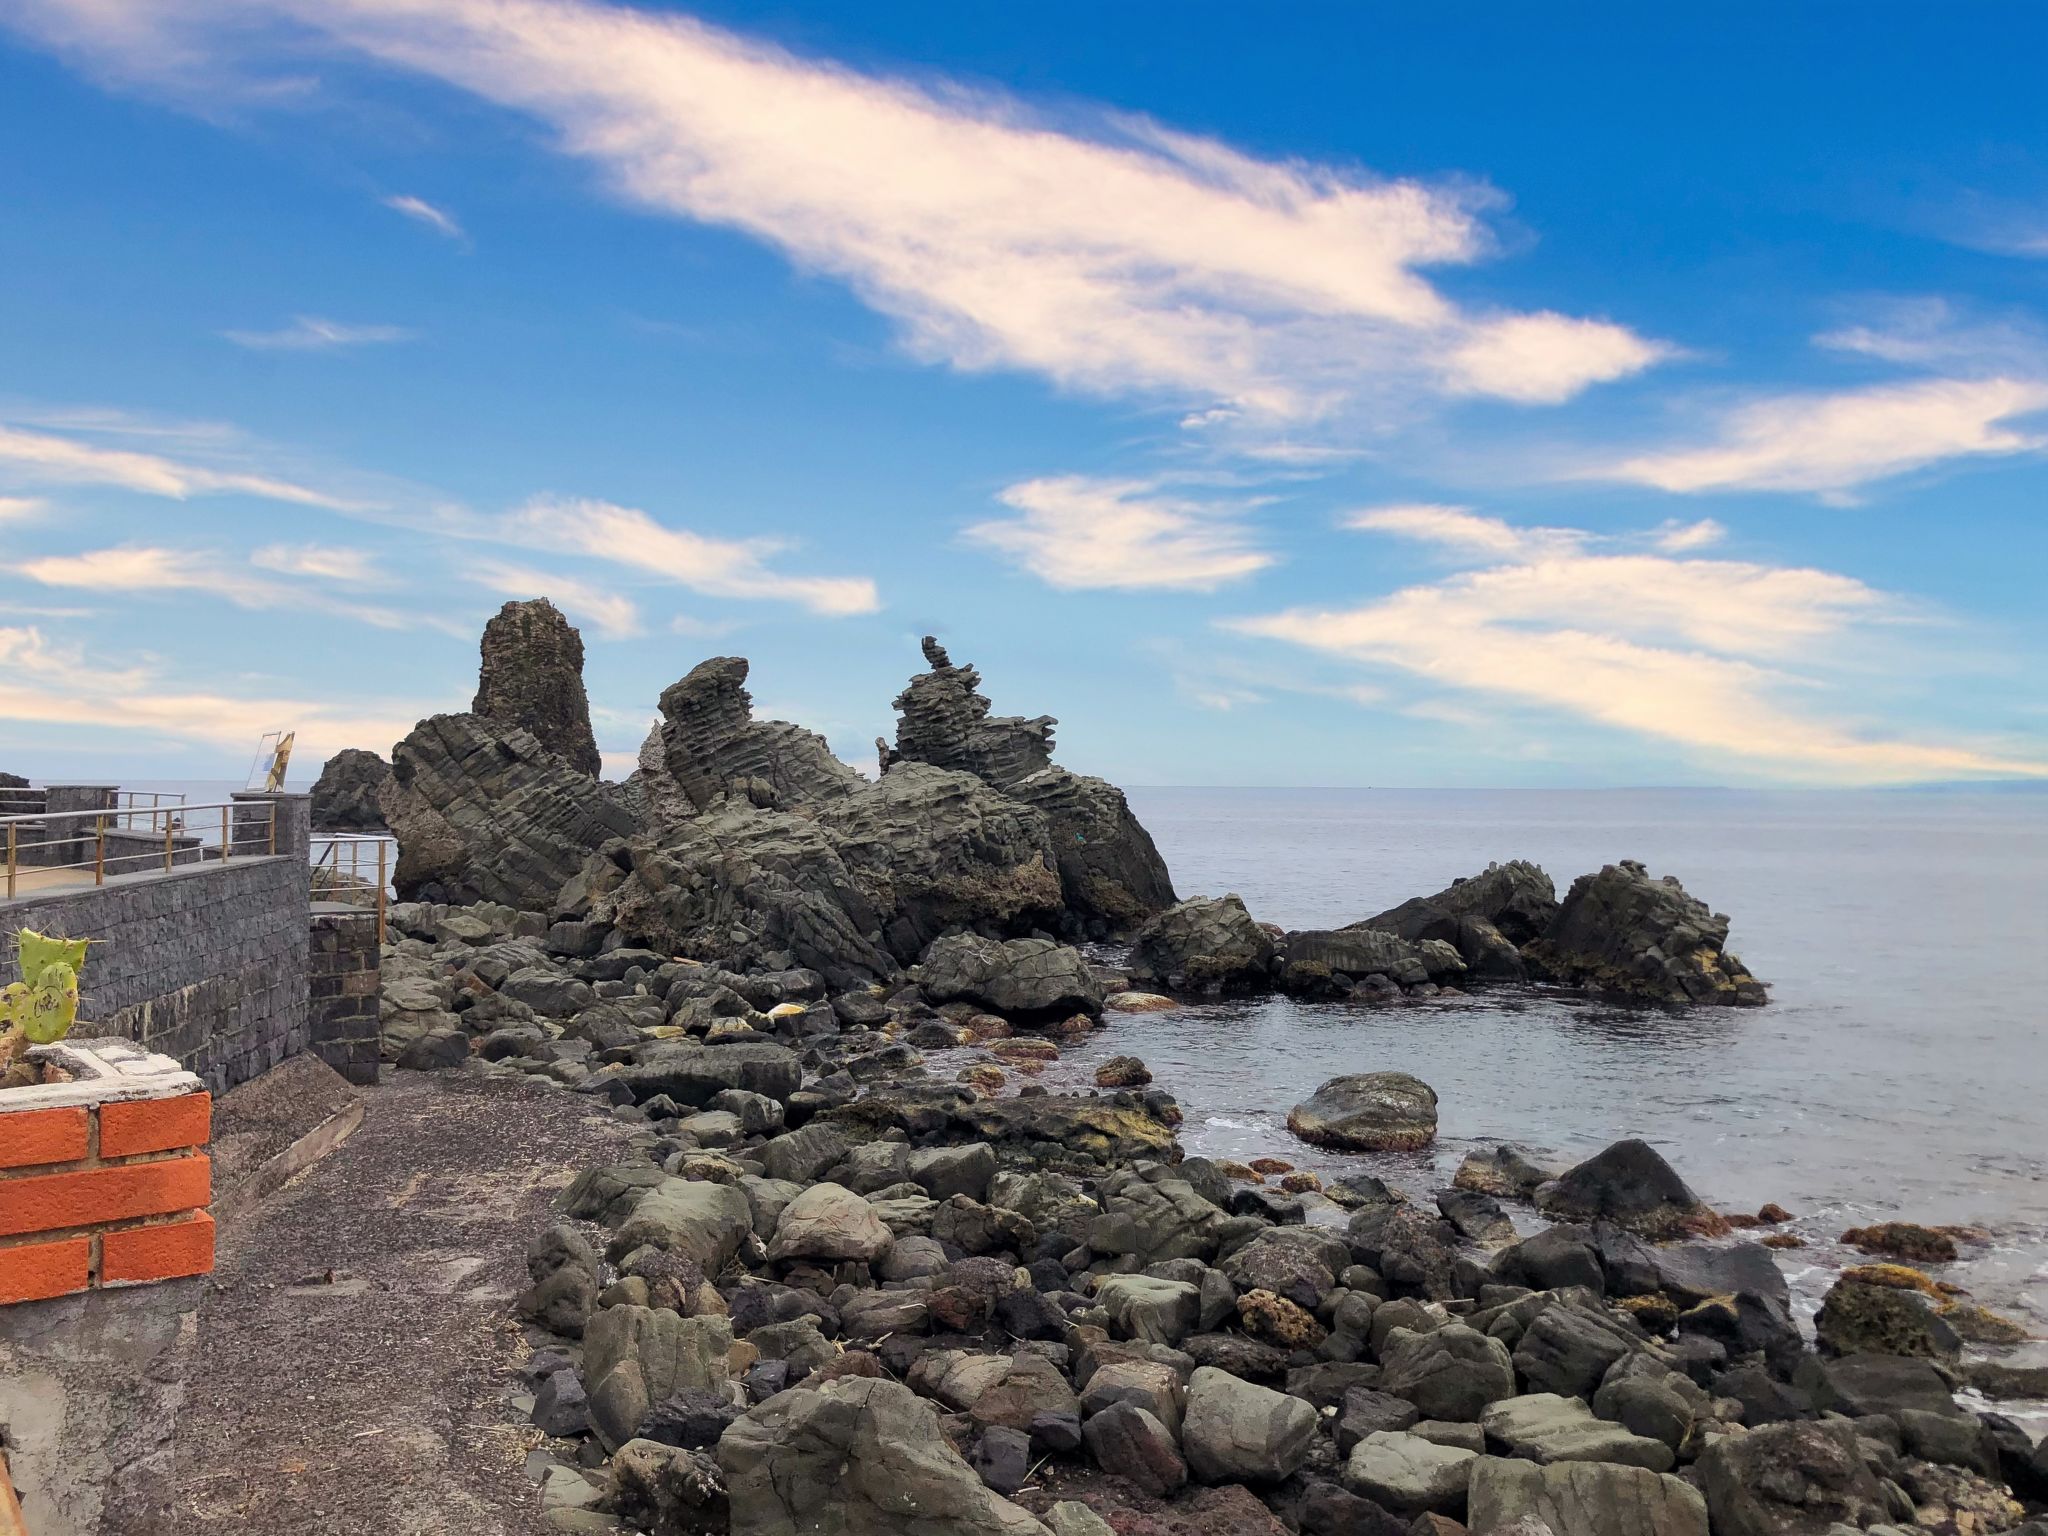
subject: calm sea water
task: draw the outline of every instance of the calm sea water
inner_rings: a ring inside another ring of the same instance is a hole
[[[1814,1249],[1783,1256],[1809,1303],[1844,1257],[1831,1242],[1845,1227],[1887,1217],[1982,1226],[1994,1234],[1952,1277],[2048,1334],[2048,1032],[2042,980],[2048,900],[2048,795],[1692,791],[1328,791],[1140,789],[1128,793],[1185,895],[1238,892],[1257,918],[1292,928],[1344,925],[1512,856],[1539,862],[1563,893],[1573,876],[1629,856],[1733,918],[1730,947],[1773,989],[1768,1007],[1668,1014],[1510,992],[1394,1009],[1260,1000],[1117,1018],[1083,1047],[1075,1068],[1120,1051],[1141,1055],[1185,1108],[1189,1149],[1216,1156],[1283,1155],[1311,1168],[1361,1164],[1422,1192],[1441,1186],[1470,1147],[1505,1138],[1569,1162],[1625,1135],[1650,1140],[1711,1203],[1736,1211],[1774,1200],[1793,1210]],[[1343,1159],[1313,1152],[1285,1132],[1286,1111],[1334,1074],[1408,1070],[1439,1092],[1442,1140],[1428,1155]]]

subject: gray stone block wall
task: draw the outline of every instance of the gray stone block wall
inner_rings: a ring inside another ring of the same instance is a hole
[[[206,863],[161,874],[131,877],[96,887],[0,903],[0,931],[25,926],[61,935],[94,938],[83,977],[81,1017],[90,1033],[120,1035],[177,1059],[220,1094],[307,1047],[309,1035],[309,872],[303,854]],[[14,956],[0,953],[0,982],[15,979]]]
[[[381,1045],[379,997],[381,952],[377,940],[377,919],[373,910],[321,904],[312,912],[309,957],[310,1014],[309,1035],[311,1050],[352,1083],[373,1084],[379,1081]]]

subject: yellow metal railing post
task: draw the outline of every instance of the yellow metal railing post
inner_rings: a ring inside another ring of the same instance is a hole
[[[174,835],[174,825],[172,819],[166,814],[164,822],[164,849],[163,854],[164,868],[168,873],[173,867]]]
[[[275,855],[277,851],[277,801],[273,798],[270,803],[269,844],[269,853]]]
[[[221,809],[221,827],[222,833],[221,860],[224,864],[229,860],[232,840],[230,822],[230,808],[224,804]]]
[[[102,814],[96,818],[94,880],[95,886],[103,885],[105,876],[106,832],[106,816]]]
[[[7,866],[6,873],[8,898],[12,899],[16,893],[17,871],[17,850],[18,830],[16,824],[10,823],[7,829]]]

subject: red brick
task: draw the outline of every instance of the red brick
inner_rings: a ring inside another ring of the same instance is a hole
[[[26,1177],[0,1181],[0,1236],[96,1225],[116,1221],[204,1208],[210,1198],[210,1160],[202,1155]]]
[[[82,1236],[58,1241],[0,1248],[0,1305],[50,1298],[84,1290],[89,1284],[91,1238]]]
[[[100,1156],[106,1159],[206,1145],[210,1132],[211,1094],[202,1092],[165,1099],[108,1102],[100,1107]]]
[[[136,1283],[209,1273],[214,1265],[215,1223],[210,1215],[202,1211],[175,1222],[109,1231],[102,1238],[101,1282],[107,1285]]]
[[[88,1138],[88,1110],[83,1106],[0,1113],[0,1168],[13,1168],[72,1161],[86,1157]]]

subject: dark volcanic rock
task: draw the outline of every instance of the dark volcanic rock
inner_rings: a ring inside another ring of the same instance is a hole
[[[1861,1457],[1854,1426],[1845,1422],[1818,1424],[1786,1421],[1714,1441],[1699,1461],[1700,1482],[1706,1496],[1713,1530],[1720,1536],[1789,1536],[1793,1533],[1822,1533],[1834,1524],[1860,1528],[1882,1521],[1888,1513],[1877,1479]]]
[[[1042,813],[1049,825],[1066,907],[1088,930],[1122,933],[1175,901],[1167,870],[1149,835],[1132,814],[1121,790],[1103,780],[1071,772],[1051,762],[1053,718],[994,717],[990,700],[977,692],[981,678],[972,666],[954,666],[934,638],[926,637],[922,646],[931,670],[914,678],[894,703],[899,713],[896,747],[884,753],[885,763],[918,762],[967,772]]]
[[[1833,1355],[1872,1354],[1953,1360],[1960,1355],[1961,1341],[1955,1330],[1914,1291],[1844,1278],[1833,1284],[1815,1321],[1816,1341],[1822,1351]]]
[[[671,786],[698,812],[722,797],[733,797],[764,808],[789,808],[851,795],[866,784],[855,770],[835,757],[823,736],[783,721],[754,721],[747,689],[748,660],[737,657],[716,657],[704,661],[663,692],[659,705],[663,717],[642,753],[643,770],[664,783],[650,789],[650,799],[667,811],[660,789]]]
[[[545,748],[582,773],[596,777],[602,763],[594,739],[582,674],[584,655],[580,634],[547,599],[507,602],[487,624],[482,635],[479,687],[470,711],[476,716],[527,731]]]
[[[1309,1100],[1295,1106],[1288,1116],[1288,1128],[1296,1135],[1315,1144],[1345,1150],[1381,1151],[1416,1150],[1433,1142],[1437,1127],[1437,1096],[1428,1085],[1404,1072],[1352,1074],[1326,1081]]]
[[[1216,992],[1257,988],[1268,984],[1275,953],[1273,937],[1251,917],[1240,898],[1233,894],[1220,898],[1195,898],[1177,904],[1149,919],[1136,933],[1129,964],[1132,978],[1187,991]]]
[[[1559,910],[1551,880],[1539,867],[1522,860],[1490,865],[1481,875],[1458,880],[1434,896],[1415,898],[1353,926],[1351,930],[1379,930],[1416,944],[1439,939],[1455,947],[1474,980],[1519,980],[1526,974],[1519,947],[1544,933]]]
[[[1729,922],[1686,893],[1674,877],[1652,878],[1639,862],[1627,860],[1576,880],[1548,929],[1525,948],[1525,956],[1542,975],[1562,983],[1645,1002],[1759,1005],[1767,1000],[1764,986],[1725,948]]]
[[[392,772],[390,765],[373,752],[353,748],[341,750],[327,760],[309,796],[312,828],[322,831],[361,831],[382,830],[385,824],[380,795]]]
[[[1332,986],[1334,978],[1358,979],[1370,975],[1382,975],[1406,987],[1432,980],[1432,970],[1427,958],[1412,944],[1396,936],[1368,928],[1337,931],[1301,931],[1288,933],[1279,945],[1278,981],[1283,991],[1312,997]]]
[[[618,787],[599,783],[546,748],[528,731],[470,715],[440,715],[423,720],[393,751],[392,776],[381,797],[385,821],[400,843],[394,884],[402,900],[495,901],[526,910],[549,910],[560,890],[604,843],[640,830],[631,795]]]
[[[1645,1237],[1663,1239],[1691,1231],[1703,1236],[1725,1228],[1725,1223],[1701,1201],[1655,1150],[1639,1139],[1627,1139],[1611,1145],[1539,1189],[1535,1200],[1540,1210],[1558,1219],[1581,1222],[1608,1221]]]
[[[1057,1020],[1080,1013],[1099,1014],[1104,993],[1080,951],[1042,939],[1019,939],[1002,942],[967,933],[940,938],[926,951],[918,976],[921,990],[934,1005],[964,1000],[1014,1020]]]

